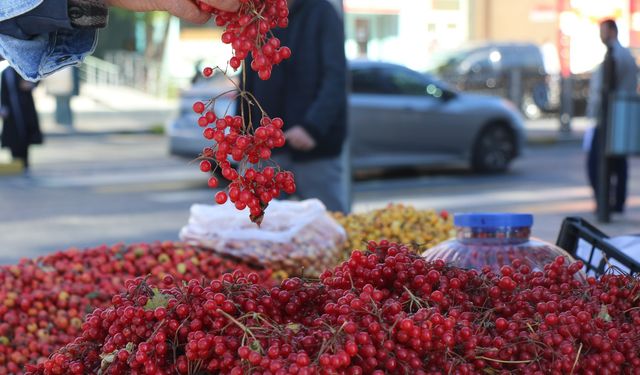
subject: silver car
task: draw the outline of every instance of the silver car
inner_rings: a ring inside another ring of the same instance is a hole
[[[219,118],[226,114],[235,115],[235,97],[234,84],[222,74],[217,74],[209,79],[198,77],[189,89],[182,91],[180,95],[179,110],[178,116],[168,122],[165,129],[168,136],[170,154],[194,159],[202,152],[204,147],[211,146],[212,141],[203,138],[203,128],[199,127],[197,121],[200,116],[193,111],[193,104],[197,101],[205,102],[213,98],[217,98],[215,102],[215,113]],[[234,83],[238,79],[233,76]]]
[[[354,61],[349,64],[351,76],[351,91],[349,95],[349,126],[351,159],[354,170],[458,164],[462,161],[478,172],[500,172],[506,170],[511,162],[521,151],[524,141],[523,119],[515,107],[504,99],[455,91],[433,78],[396,64],[364,61]],[[192,102],[215,96],[216,89],[206,94],[200,91],[184,94],[181,115],[169,125],[170,152],[195,158],[208,143],[203,138],[201,129],[196,125],[197,118],[191,110]],[[215,110],[219,111],[226,105],[217,105]]]
[[[352,161],[354,169],[381,167],[440,165],[463,161],[468,163],[474,170],[485,172],[498,172],[506,170],[513,159],[520,154],[524,140],[524,125],[520,114],[512,104],[500,98],[455,91],[432,77],[395,64],[362,61],[350,63],[352,90],[349,99],[349,106]]]

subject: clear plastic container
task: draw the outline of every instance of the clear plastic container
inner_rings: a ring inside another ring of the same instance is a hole
[[[441,259],[455,266],[466,268],[481,269],[485,266],[489,266],[492,270],[497,271],[504,265],[511,265],[515,259],[519,259],[523,264],[527,264],[532,270],[541,270],[545,264],[551,263],[558,256],[564,256],[570,261],[574,261],[570,254],[555,245],[530,237],[533,220],[533,216],[529,214],[491,213],[454,214],[454,224],[456,228],[457,237],[441,243],[425,251],[422,255],[427,260]]]

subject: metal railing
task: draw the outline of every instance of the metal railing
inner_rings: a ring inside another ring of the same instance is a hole
[[[79,68],[81,81],[93,85],[121,85],[122,80],[120,75],[120,71],[117,65],[92,56],[87,56],[84,61],[84,62]]]
[[[93,56],[88,56],[80,67],[80,77],[81,81],[89,84],[99,85],[120,86],[129,87],[156,96],[166,96],[168,92],[168,82],[162,73],[162,68],[160,63],[146,59],[143,55],[127,51],[115,51],[105,54],[105,59],[100,59]]]

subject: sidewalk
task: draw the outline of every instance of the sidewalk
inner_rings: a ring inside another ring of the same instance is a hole
[[[525,125],[529,144],[551,144],[561,142],[576,142],[581,143],[585,132],[591,125],[590,120],[584,117],[577,117],[572,119],[570,127],[570,132],[565,133],[560,131],[560,120],[556,117],[550,117],[537,120],[526,120]]]
[[[41,122],[41,127],[44,133],[48,136],[79,135],[93,135],[117,133],[143,133],[157,131],[165,125],[178,111],[178,101],[161,99],[135,90],[123,87],[91,86],[84,84],[81,90],[81,95],[72,98],[71,105],[73,113],[73,129],[55,122],[55,98],[46,94],[45,90],[37,89],[34,93],[34,98]]]

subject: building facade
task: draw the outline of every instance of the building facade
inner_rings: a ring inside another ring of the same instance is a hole
[[[640,51],[640,0],[423,0],[343,0],[345,13],[346,49],[348,58],[363,58],[399,62],[419,70],[428,66],[428,59],[435,52],[458,47],[469,42],[498,41],[519,41],[551,46],[558,51],[564,74],[578,74],[590,71],[602,59],[604,48],[599,41],[599,22],[605,18],[617,19],[622,44]]]
[[[347,57],[351,59],[362,58],[399,62],[416,69],[422,69],[427,66],[429,55],[437,50],[462,44],[468,39],[469,32],[468,25],[469,4],[472,0],[344,0],[345,19],[346,49]]]
[[[616,19],[619,29],[619,37],[622,44],[637,50],[640,46],[640,0],[609,0],[605,1],[587,0],[474,0],[470,11],[470,40],[491,40],[504,41],[508,40],[527,41],[542,45],[550,42],[557,49],[564,75],[585,73],[592,70],[603,58],[605,49],[599,40],[599,22],[606,18]]]

